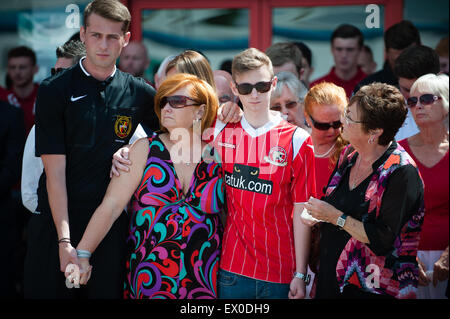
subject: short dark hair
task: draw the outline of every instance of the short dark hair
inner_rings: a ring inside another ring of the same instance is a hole
[[[9,50],[8,55],[8,61],[10,58],[23,57],[27,57],[31,59],[33,67],[35,65],[37,61],[35,52],[30,48],[26,46],[18,46],[20,47],[16,47]]]
[[[402,50],[414,44],[419,45],[421,44],[421,40],[419,31],[413,24],[413,23],[407,20],[403,20],[387,29],[384,35],[385,50],[388,50],[390,48],[398,50]]]
[[[404,98],[400,91],[394,86],[383,83],[376,82],[371,84],[364,86],[350,98],[349,105],[356,103],[357,108],[361,115],[360,119],[362,123],[362,127],[365,132],[377,129],[383,129],[383,132],[379,138],[378,145],[388,145],[393,139],[405,120],[407,114],[407,110]]]
[[[373,53],[371,48],[369,46],[365,45],[362,46],[362,51],[367,53],[371,55],[373,58]]]
[[[334,39],[337,38],[358,38],[358,44],[359,48],[363,47],[364,39],[362,32],[356,27],[352,25],[348,24],[343,24],[336,28],[332,34],[331,39],[331,43],[333,43]]]
[[[221,66],[220,64],[219,70],[223,70],[226,71],[231,74],[232,70],[232,59],[224,59],[226,60],[222,61]]]
[[[293,42],[300,50],[303,56],[307,61],[310,67],[311,65],[312,67],[312,52],[308,46],[305,43],[301,42]]]
[[[129,11],[127,7],[117,0],[94,0],[87,5],[84,11],[84,15],[83,16],[85,29],[88,25],[88,19],[91,14],[94,13],[106,19],[114,21],[123,23],[122,30],[124,33],[128,32],[131,20],[131,16]]]
[[[298,47],[294,44],[289,42],[282,42],[280,43],[276,43],[267,48],[265,53],[269,57],[271,61],[273,66],[279,67],[286,63],[291,62],[294,64],[299,76],[302,68],[302,53]]]
[[[76,40],[69,40],[61,46],[57,47],[56,52],[57,59],[58,58],[65,58],[72,59],[74,65],[75,64],[82,58],[82,57],[86,55],[86,52],[84,44],[80,41]]]
[[[394,72],[396,76],[408,79],[414,79],[426,74],[431,73],[437,74],[440,70],[439,56],[437,54],[434,50],[426,46],[419,45],[408,48],[401,53],[395,61]]]

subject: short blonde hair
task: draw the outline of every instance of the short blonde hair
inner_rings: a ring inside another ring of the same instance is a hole
[[[440,74],[438,75],[430,73],[422,76],[417,79],[411,87],[410,92],[416,91],[417,90],[433,94],[442,98],[442,103],[448,115],[445,118],[445,123],[448,130],[449,120],[449,77],[445,74]]]
[[[169,96],[178,90],[187,86],[190,85],[192,86],[189,93],[189,97],[201,104],[205,104],[204,114],[201,120],[201,130],[203,134],[203,131],[211,126],[216,116],[218,107],[218,101],[216,93],[210,84],[194,75],[183,73],[179,73],[166,79],[159,88],[155,96],[154,103],[154,109],[160,121],[160,126],[162,131],[167,132],[167,129],[161,125],[161,108],[160,103],[163,98]]]
[[[269,57],[263,52],[255,48],[250,48],[241,52],[234,57],[232,64],[232,77],[235,81],[237,76],[249,71],[258,69],[263,65],[267,66],[268,69],[272,78],[274,76],[272,63]]]
[[[449,77],[445,74],[441,74],[437,75],[435,74],[429,73],[418,78],[411,87],[410,92],[417,90],[423,91],[427,91],[427,92],[438,96],[442,98],[444,106],[448,113],[449,107]]]

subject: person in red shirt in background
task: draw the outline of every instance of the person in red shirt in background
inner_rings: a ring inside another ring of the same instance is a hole
[[[33,82],[34,75],[38,72],[38,67],[36,63],[36,56],[33,50],[25,46],[21,46],[11,49],[8,53],[7,74],[10,79],[12,84],[10,89],[0,89],[0,100],[6,101],[11,104],[21,108],[24,111],[26,135],[34,124],[34,119],[35,113],[34,106],[38,88],[38,84]]]
[[[343,24],[334,31],[331,38],[331,50],[335,64],[331,69],[330,73],[318,79],[311,83],[311,87],[322,82],[330,82],[335,84],[344,88],[346,95],[350,98],[356,85],[367,76],[358,65],[358,58],[363,46],[363,35],[359,29],[351,25]]]

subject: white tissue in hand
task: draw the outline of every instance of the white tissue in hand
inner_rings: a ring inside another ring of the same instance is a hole
[[[315,218],[311,215],[308,212],[306,208],[304,208],[301,214],[301,216],[303,219],[315,222],[320,222],[322,221]]]

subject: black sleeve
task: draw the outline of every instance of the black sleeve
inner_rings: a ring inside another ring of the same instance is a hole
[[[23,111],[21,109],[7,105],[7,107],[2,115],[3,118],[1,122],[4,126],[1,128],[2,132],[1,137],[2,139],[0,147],[1,154],[0,155],[0,196],[7,193],[20,179],[20,175],[23,151],[25,140],[25,128]]]
[[[36,152],[36,156],[39,156],[43,154],[66,154],[65,139],[65,124],[64,113],[65,105],[60,93],[54,86],[52,82],[44,81],[39,87],[38,94],[36,100],[36,113],[35,117],[36,129],[35,138]]]
[[[365,231],[370,242],[369,247],[376,255],[383,256],[389,253],[392,248],[394,241],[407,221],[417,212],[422,201],[424,192],[423,185],[416,168],[411,165],[406,165],[396,169],[389,178],[383,195],[378,219],[363,222]]]
[[[142,113],[143,114],[142,119],[142,123],[148,128],[153,131],[158,131],[160,128],[159,124],[159,120],[154,110],[154,99],[156,92],[154,88],[143,80],[141,84],[143,92],[143,99],[144,103],[142,105],[143,108]]]

